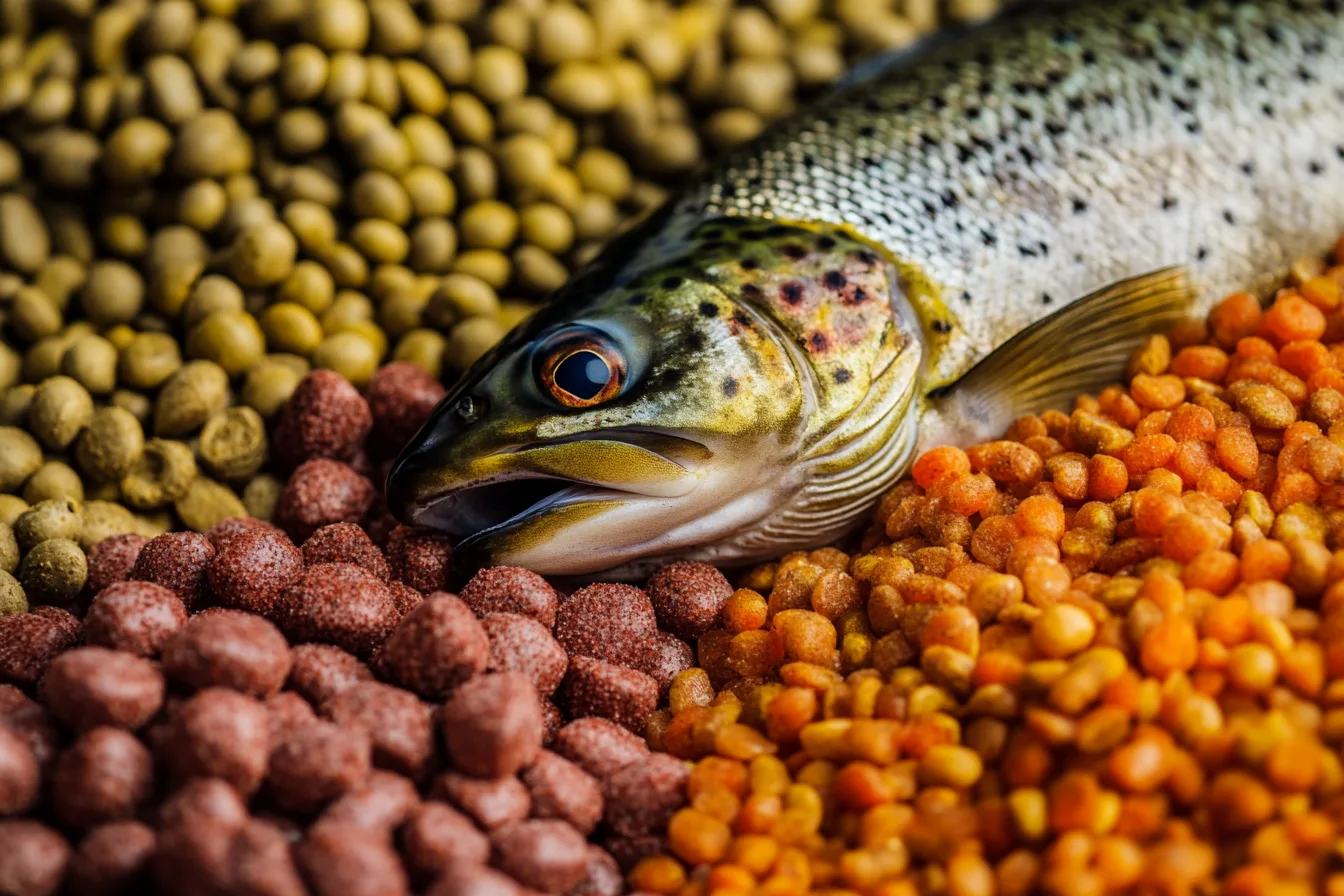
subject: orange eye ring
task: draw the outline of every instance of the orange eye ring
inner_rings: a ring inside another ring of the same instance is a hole
[[[626,382],[626,363],[620,352],[603,340],[588,336],[564,340],[547,351],[542,358],[538,371],[541,386],[552,399],[565,407],[578,408],[595,407],[619,395]]]

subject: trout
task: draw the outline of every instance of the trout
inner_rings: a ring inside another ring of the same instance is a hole
[[[1344,17],[1341,0],[1124,2],[1020,13],[861,67],[824,100],[773,127],[699,176],[662,209],[616,242],[464,375],[398,459],[388,481],[389,505],[401,519],[457,535],[463,562],[518,565],[546,574],[636,576],[674,556],[732,566],[830,542],[856,528],[922,445],[993,438],[1018,415],[1066,405],[1075,394],[1117,381],[1136,342],[1238,289],[1273,290],[1263,271],[1285,271],[1298,256],[1321,252],[1344,227]]]

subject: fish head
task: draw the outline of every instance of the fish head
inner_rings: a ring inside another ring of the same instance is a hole
[[[696,226],[673,240],[632,250],[618,269],[598,267],[568,284],[549,305],[509,335],[462,378],[399,457],[388,480],[388,505],[399,518],[462,538],[456,552],[464,566],[507,563],[554,575],[574,576],[600,572],[638,574],[658,559],[691,555],[734,561],[742,551],[715,551],[784,508],[807,480],[806,454],[821,430],[864,399],[883,345],[891,342],[890,312],[876,258],[830,236],[763,221],[756,234],[736,218]],[[832,301],[858,308],[871,299],[870,321],[827,308]],[[795,241],[805,237],[813,248],[800,254]]]

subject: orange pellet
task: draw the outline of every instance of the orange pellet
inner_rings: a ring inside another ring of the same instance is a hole
[[[1021,501],[1014,513],[1013,518],[1022,534],[1040,536],[1056,542],[1063,536],[1066,526],[1064,507],[1059,502],[1046,497],[1030,496]]]
[[[1322,310],[1298,295],[1281,295],[1265,313],[1261,325],[1262,331],[1281,345],[1297,340],[1318,340],[1325,332],[1326,323],[1325,316]]]
[[[939,447],[927,451],[917,459],[911,469],[911,475],[917,484],[924,488],[928,488],[944,478],[969,474],[971,470],[971,463],[965,452],[960,449],[952,447]]]
[[[1148,673],[1160,678],[1177,671],[1184,671],[1192,668],[1197,658],[1198,644],[1195,629],[1191,623],[1178,615],[1173,614],[1165,617],[1146,631],[1140,644],[1140,655],[1142,666]]]

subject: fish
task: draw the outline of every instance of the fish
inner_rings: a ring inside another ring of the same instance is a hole
[[[508,564],[555,576],[635,578],[674,558],[737,566],[836,541],[856,529],[924,446],[996,437],[1017,415],[1068,405],[1075,395],[1118,380],[1129,352],[1143,339],[1245,287],[1265,296],[1299,256],[1322,253],[1344,228],[1344,22],[1341,0],[1123,0],[1020,12],[863,66],[827,96],[706,169],[657,212],[618,239],[465,374],[400,455],[388,477],[388,505],[401,520],[449,533],[463,564]]]

